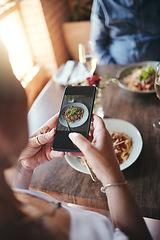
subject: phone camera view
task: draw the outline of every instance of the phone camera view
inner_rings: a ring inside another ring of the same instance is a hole
[[[65,95],[64,98],[61,111],[60,113],[59,120],[57,127],[57,130],[63,131],[67,131],[72,132],[70,131],[82,132],[86,132],[88,128],[88,124],[89,114],[92,104],[92,99],[90,96],[78,95]]]
[[[60,112],[59,117],[56,128],[56,132],[53,141],[52,147],[54,150],[61,151],[73,151],[78,152],[80,151],[72,142],[68,136],[70,132],[76,132],[80,133],[87,138],[88,136],[90,125],[92,111],[94,102],[95,92],[95,87],[91,86],[90,87],[86,86],[86,87],[83,86],[79,87],[74,86],[70,86],[66,88],[62,103]]]

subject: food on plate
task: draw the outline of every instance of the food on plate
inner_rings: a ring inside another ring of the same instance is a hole
[[[124,84],[129,87],[129,88],[133,90],[146,91],[154,90],[155,72],[155,71],[149,64],[148,66],[142,67],[137,67],[133,68],[130,74],[125,77],[124,78]]]
[[[117,132],[110,132],[111,138],[112,136],[114,150],[117,157],[118,163],[121,164],[127,160],[128,159],[133,147],[132,140],[132,138],[127,135],[123,133]],[[78,161],[84,166],[85,166],[85,164],[81,158],[82,157],[77,157]],[[92,168],[87,161],[87,160],[84,156],[84,158],[91,170],[92,170]]]
[[[117,159],[119,163],[120,164],[121,164],[128,159],[129,156],[131,152],[133,147],[132,144],[132,138],[127,135],[123,133],[117,132],[110,132],[111,138],[112,136],[114,151],[115,149],[115,153],[117,157]]]
[[[78,121],[82,118],[84,113],[84,109],[80,107],[76,106],[71,106],[67,108],[65,112],[62,113],[62,115],[66,120],[68,122],[73,122],[71,123]]]

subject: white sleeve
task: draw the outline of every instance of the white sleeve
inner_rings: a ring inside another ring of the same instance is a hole
[[[70,216],[70,233],[69,240],[129,240],[129,238],[122,232],[117,228],[116,230],[110,220],[105,216],[95,212],[83,210],[81,209],[76,209],[62,205],[62,207],[66,209],[69,212]],[[18,189],[14,188],[14,191],[18,190],[19,191],[27,193],[47,201],[50,202],[56,201],[51,196],[45,193],[38,191],[22,189]]]
[[[129,237],[127,236],[122,232],[121,231],[120,229],[116,228],[114,234],[113,240],[129,240]]]
[[[70,236],[69,240],[91,240],[89,239],[96,240],[129,240],[129,238],[122,232],[118,229],[115,229],[113,225],[109,219],[101,214],[90,211],[83,210],[79,209],[75,209],[66,207],[65,208],[69,211],[71,219],[70,230]]]

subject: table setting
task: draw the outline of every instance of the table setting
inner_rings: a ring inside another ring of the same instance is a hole
[[[141,90],[134,90],[125,85],[124,79],[127,75],[132,74],[133,69],[137,68],[141,71],[137,79],[144,78],[146,73],[152,75],[154,69],[155,79],[159,75],[157,68],[158,62],[152,61],[143,62],[124,66],[115,64],[101,65],[94,62],[94,68],[88,69],[83,57],[82,52],[83,47],[81,45],[81,54],[81,61],[77,62],[70,60],[60,67],[60,68],[50,81],[48,87],[39,99],[38,106],[43,102],[44,94],[46,99],[47,92],[54,91],[55,86],[59,85],[61,87],[56,87],[56,91],[55,95],[50,93],[47,107],[53,109],[49,115],[47,110],[45,117],[49,117],[57,111],[61,103],[63,93],[65,86],[78,86],[95,85],[97,89],[93,112],[102,117],[109,132],[115,132],[122,133],[131,138],[132,144],[132,149],[126,161],[120,164],[120,168],[124,175],[142,211],[144,216],[160,219],[160,210],[159,212],[160,201],[158,198],[160,186],[159,168],[160,164],[159,158],[160,154],[160,132],[153,124],[158,117],[160,102],[156,96],[155,89]],[[91,166],[87,166],[87,159],[79,157],[71,157],[66,154],[64,157],[37,169],[34,174],[31,184],[31,188],[43,190],[62,201],[65,201],[82,205],[105,209],[107,208],[107,203],[103,195],[99,190],[101,186],[94,176]],[[145,79],[142,79],[141,84],[145,83]],[[30,115],[34,115],[33,110],[32,108]],[[41,114],[36,117],[41,118]],[[57,173],[58,171],[58,176],[54,177]]]
[[[60,68],[54,78],[55,81],[66,86],[68,85],[85,86],[91,86],[93,85],[97,87],[93,112],[103,118],[106,126],[109,131],[120,132],[124,133],[130,136],[132,140],[132,149],[131,153],[127,159],[120,164],[120,169],[123,170],[125,169],[135,162],[139,155],[142,149],[143,143],[142,137],[138,129],[132,124],[130,122],[119,119],[109,118],[104,118],[104,112],[102,102],[102,92],[106,89],[108,84],[112,82],[118,84],[119,87],[134,94],[148,94],[155,93],[154,82],[155,75],[158,62],[156,61],[146,61],[135,64],[131,64],[127,66],[120,68],[117,73],[115,78],[110,78],[109,73],[106,72],[105,76],[100,76],[94,75],[96,68],[97,62],[94,51],[93,43],[90,41],[85,44],[79,44],[79,62],[69,60],[67,63]],[[86,165],[85,160],[81,157],[71,157],[66,153],[65,158],[69,165],[78,171],[89,174],[94,181],[92,174],[94,174],[90,168]],[[153,75],[150,85],[144,84],[147,77]],[[129,76],[129,83],[133,78],[134,80],[132,85],[128,85],[126,80]],[[141,88],[143,84],[145,87]],[[134,81],[137,83],[134,85]]]

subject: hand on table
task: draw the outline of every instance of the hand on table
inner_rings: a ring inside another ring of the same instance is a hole
[[[54,158],[64,156],[64,152],[57,152],[52,150],[51,148],[53,137],[55,133],[55,129],[57,122],[58,118],[58,114],[57,114],[49,120],[39,129],[33,134],[29,137],[29,141],[27,146],[20,155],[19,160],[23,166],[23,167],[33,169],[46,162],[49,161]]]

